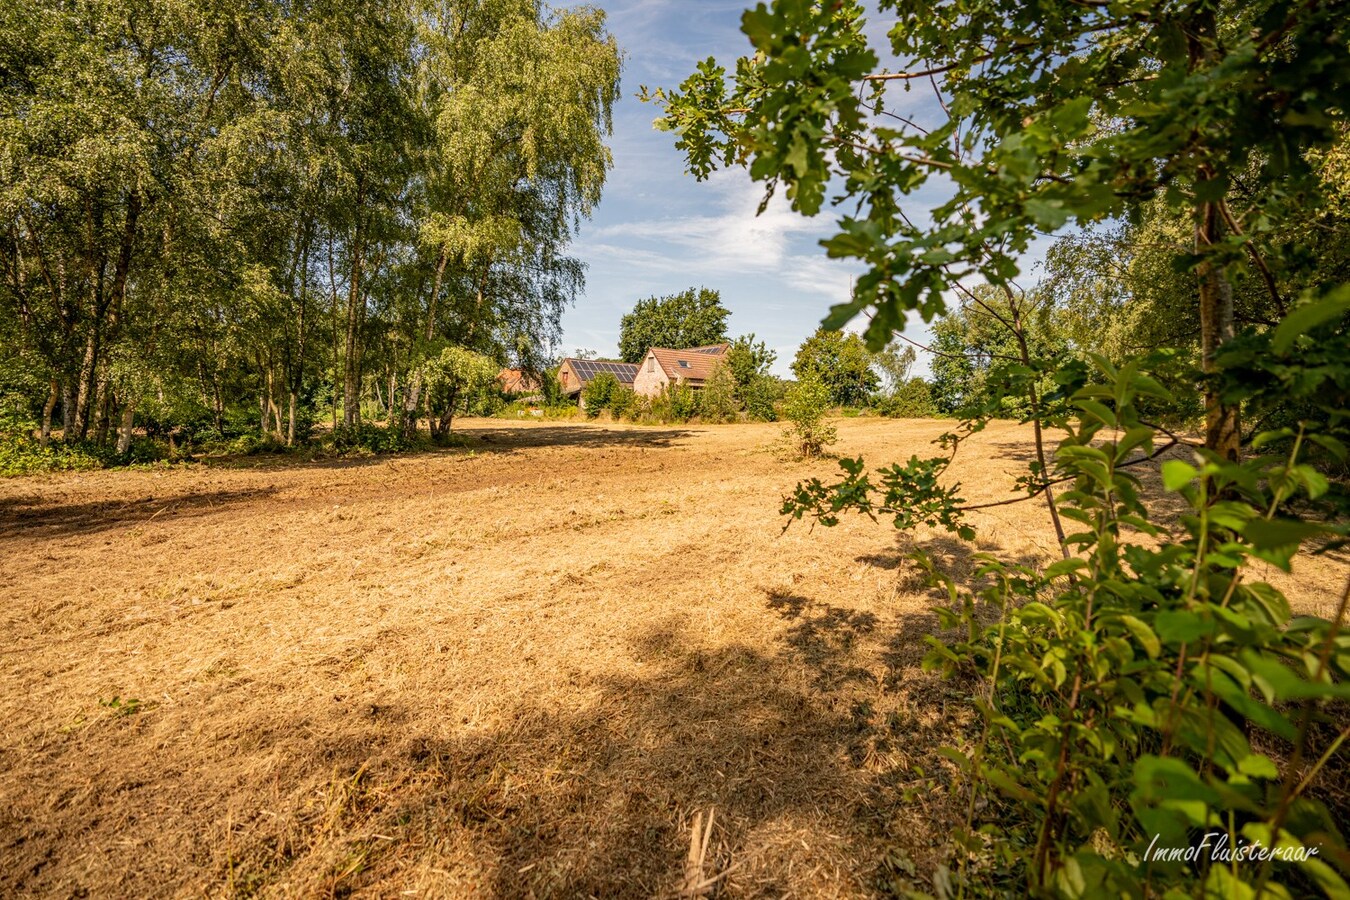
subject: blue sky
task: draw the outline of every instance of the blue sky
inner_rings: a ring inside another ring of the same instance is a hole
[[[585,295],[564,315],[561,351],[570,356],[578,347],[594,350],[605,356],[616,356],[620,318],[640,299],[700,286],[717,289],[730,312],[729,331],[732,336],[753,332],[779,354],[775,372],[786,375],[796,348],[817,326],[831,305],[847,300],[858,265],[827,259],[818,242],[836,232],[829,207],[815,218],[804,218],[776,200],[761,216],[754,215],[764,191],[740,169],[719,172],[703,183],[686,174],[683,155],[674,148],[674,137],[651,127],[660,108],[637,100],[638,87],[675,87],[690,74],[698,61],[713,55],[729,69],[751,46],[738,27],[750,0],[597,0],[609,15],[609,25],[625,54],[621,100],[614,109],[613,166],[603,199],[592,219],[583,224],[571,252],[588,265]],[[936,183],[911,198],[909,213],[916,221],[928,218],[925,211],[941,201],[941,185]],[[914,115],[932,115],[933,97],[913,91],[904,97]],[[888,24],[879,19],[868,24],[877,48]],[[928,331],[916,317],[906,333],[921,342]]]

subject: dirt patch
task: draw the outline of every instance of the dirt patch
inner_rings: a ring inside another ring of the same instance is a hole
[[[782,528],[778,501],[800,478],[837,472],[834,461],[784,462],[768,452],[778,427],[665,428],[475,421],[462,424],[475,449],[352,462],[81,474],[0,483],[0,625],[4,630],[0,755],[0,895],[147,896],[198,895],[655,896],[678,886],[694,813],[716,808],[709,863],[726,895],[854,896],[874,892],[884,857],[893,871],[928,868],[944,839],[946,810],[917,774],[943,771],[933,750],[971,718],[961,690],[919,670],[934,601],[888,528],[852,518],[834,529]],[[1026,432],[996,423],[963,449],[957,472],[970,502],[1000,499],[1026,462]],[[878,464],[926,453],[942,422],[841,421],[839,451]],[[1030,502],[977,514],[980,548],[1037,561],[1054,552],[1042,506]],[[1339,564],[1311,559],[1285,587],[1300,610],[1329,614]],[[969,548],[939,535],[922,535],[952,568],[969,566]]]

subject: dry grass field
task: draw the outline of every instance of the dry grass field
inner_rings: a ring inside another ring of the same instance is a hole
[[[898,538],[889,527],[851,518],[835,529],[781,528],[780,497],[801,478],[838,471],[834,460],[786,462],[770,452],[778,426],[661,428],[485,421],[463,423],[474,449],[305,465],[253,459],[165,471],[106,472],[0,482],[0,722],[0,895],[78,897],[297,896],[443,897],[658,896],[679,889],[694,814],[715,810],[705,870],[722,896],[852,896],[874,894],[881,878],[930,869],[948,828],[944,792],[927,787],[921,773],[945,777],[935,749],[971,720],[961,689],[919,669],[936,599],[904,554],[917,538],[961,574],[971,572],[970,550],[940,534]],[[1029,455],[1026,430],[1002,423],[966,445],[954,473],[970,502],[1002,498]],[[880,464],[924,453],[945,424],[865,419],[840,422],[839,452]],[[1054,551],[1042,505],[1028,502],[975,515],[981,548],[1033,561]],[[1334,560],[1307,560],[1285,587],[1299,610],[1328,614],[1343,571]]]

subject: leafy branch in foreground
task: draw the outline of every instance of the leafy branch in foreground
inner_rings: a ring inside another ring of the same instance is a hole
[[[1036,457],[1014,501],[1043,496],[1063,558],[1040,571],[982,554],[981,585],[960,586],[919,555],[953,601],[943,619],[965,627],[963,641],[933,641],[929,664],[973,677],[984,730],[953,751],[970,802],[953,833],[952,878],[934,878],[940,893],[1061,896],[1346,896],[1350,860],[1323,782],[1346,743],[1350,641],[1343,629],[1349,587],[1332,618],[1294,617],[1284,596],[1254,575],[1256,561],[1291,570],[1301,545],[1327,550],[1345,537],[1332,521],[1332,484],[1307,458],[1311,447],[1343,467],[1350,411],[1345,269],[1313,265],[1298,230],[1344,188],[1317,168],[1345,149],[1350,68],[1345,16],[1337,4],[1209,0],[1086,2],[1082,0],[879,0],[880,10],[897,14],[881,49],[871,46],[860,1],[776,0],[747,11],[742,25],[755,50],[729,71],[710,58],[678,89],[652,93],[696,177],[738,164],[805,215],[843,209],[825,253],[863,265],[851,299],[832,308],[824,325],[837,329],[866,313],[868,347],[880,351],[917,311],[927,322],[948,311],[950,295],[993,333],[985,403],[946,444],[950,455],[866,473],[862,460],[846,460],[840,483],[805,482],[783,503],[784,515],[835,524],[846,509],[971,536],[958,486],[941,483],[956,447],[993,415],[1013,413],[1031,426]],[[1034,341],[1025,319],[1056,299],[1054,280],[1037,296],[1018,287],[1019,259],[1037,237],[1066,227],[1140,221],[1146,214],[1169,228],[1155,260],[1182,284],[1174,317],[1196,347],[1159,341],[1085,365],[1094,335],[1088,316],[1078,352]],[[1236,846],[1318,851],[1298,864],[1156,858],[1155,846],[1188,847],[1212,831]],[[1182,442],[1155,414],[1186,409],[1178,389],[1203,398],[1203,443],[1189,460],[1162,457]],[[1255,283],[1266,297],[1239,334],[1235,288],[1248,298]],[[942,197],[920,217],[906,209],[922,190],[942,186]],[[1145,349],[1170,357],[1170,377],[1149,378]],[[932,87],[932,102],[915,102],[910,86]],[[1158,459],[1167,503],[1148,472]],[[1242,420],[1280,423],[1243,434]],[[892,72],[882,59],[912,64]]]

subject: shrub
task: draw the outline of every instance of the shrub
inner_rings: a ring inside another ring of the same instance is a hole
[[[665,393],[668,403],[669,421],[686,422],[696,414],[699,408],[699,399],[697,393],[691,386],[684,382],[679,382],[665,386]]]
[[[1334,813],[1314,793],[1319,771],[1328,785],[1345,778],[1335,753],[1347,736],[1344,701],[1350,698],[1350,642],[1342,632],[1350,590],[1329,619],[1292,616],[1286,597],[1259,577],[1270,565],[1289,572],[1303,542],[1342,543],[1345,527],[1319,523],[1329,486],[1326,477],[1300,460],[1302,448],[1312,444],[1345,454],[1345,409],[1328,421],[1259,435],[1257,450],[1290,438],[1285,453],[1235,463],[1206,450],[1161,462],[1162,488],[1186,510],[1167,531],[1153,520],[1160,506],[1146,498],[1136,465],[1152,462],[1179,442],[1150,423],[1144,409],[1171,399],[1158,380],[1141,374],[1139,361],[1117,368],[1098,357],[1095,376],[1066,367],[1061,378],[1063,414],[1047,419],[1065,432],[1049,472],[1031,471],[1027,499],[1038,497],[1050,483],[1066,485],[1056,499],[1058,514],[1078,527],[1062,539],[1065,556],[1042,571],[982,554],[978,571],[986,586],[964,591],[928,554],[913,555],[952,603],[938,610],[942,624],[964,636],[951,642],[932,637],[926,663],[972,684],[983,727],[946,752],[959,771],[965,820],[953,830],[959,865],[952,878],[967,895],[1006,895],[1028,889],[1049,896],[1256,896],[1245,884],[1260,883],[1273,896],[1344,895],[1344,881],[1320,859],[1346,853]],[[839,484],[804,483],[784,502],[783,513],[835,525],[842,509],[892,516],[895,528],[943,527],[973,541],[958,487],[938,484],[951,456],[881,468],[875,484],[860,460],[845,460]],[[1320,344],[1287,338],[1288,350],[1258,355],[1294,374],[1282,389],[1301,397],[1344,397],[1345,365],[1315,358]],[[1148,859],[1149,847],[1196,848],[1206,839],[1249,853],[1253,847],[1320,848],[1319,856],[1274,868],[1255,859],[1233,866],[1203,852],[1193,865]],[[1224,388],[1238,395],[1244,384],[1265,388],[1260,378],[1224,371]],[[972,422],[943,442],[950,452],[982,423]],[[1254,357],[1233,353],[1235,371]]]
[[[103,468],[107,463],[107,455],[99,452],[91,446],[53,442],[43,449],[37,441],[27,436],[11,434],[0,438],[0,477],[10,477],[64,471],[76,471]]]
[[[784,404],[783,413],[791,424],[784,432],[784,436],[793,452],[801,456],[814,456],[820,454],[824,447],[834,443],[837,439],[837,430],[824,422],[824,416],[830,405],[831,396],[829,388],[815,370],[808,368],[800,379],[788,389]]]
[[[776,421],[778,417],[776,406],[785,398],[786,386],[782,380],[770,375],[758,375],[749,381],[742,389],[742,397],[748,416],[754,420],[769,422]]]
[[[631,418],[639,407],[639,396],[630,388],[623,385],[617,385],[610,398],[608,406],[611,416],[616,419]]]
[[[710,422],[720,423],[737,420],[739,411],[739,405],[736,399],[737,382],[730,366],[724,363],[716,367],[707,380],[699,395],[698,402],[700,419]]]
[[[613,396],[620,386],[614,375],[608,372],[601,372],[588,382],[581,391],[582,404],[588,418],[595,418],[605,409],[609,407]]]
[[[901,384],[890,394],[879,398],[874,405],[881,414],[893,418],[931,418],[938,415],[930,385],[921,378],[911,378]]]

